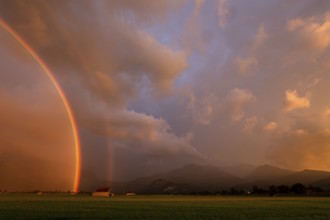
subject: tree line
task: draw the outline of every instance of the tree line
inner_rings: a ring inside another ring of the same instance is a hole
[[[307,186],[301,183],[296,183],[292,185],[291,186],[282,184],[283,185],[272,185],[267,188],[261,187],[260,187],[256,185],[252,187],[252,190],[232,188],[230,190],[214,191],[210,191],[206,190],[197,192],[190,193],[193,195],[248,195],[252,194],[257,195],[269,195],[274,196],[278,194],[294,194],[299,195],[313,193],[320,193],[325,192],[321,187],[309,185]]]
[[[256,185],[252,187],[252,191],[244,190],[240,189],[240,190],[233,188],[226,194],[268,194],[272,196],[279,194],[299,194],[316,193],[320,193],[325,191],[320,187],[311,185],[307,186],[301,183],[296,183],[290,186],[284,184],[276,186],[277,185],[272,185],[267,188],[260,187]]]

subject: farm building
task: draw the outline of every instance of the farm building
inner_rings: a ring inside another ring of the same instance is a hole
[[[128,192],[127,191],[126,196],[135,196],[137,194],[133,192]]]
[[[102,188],[98,188],[94,193],[93,191],[92,196],[99,197],[108,197],[113,195],[110,193],[110,188],[108,187],[104,187]]]

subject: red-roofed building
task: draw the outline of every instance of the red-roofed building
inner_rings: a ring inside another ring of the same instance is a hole
[[[110,188],[108,187],[104,187],[102,188],[98,188],[94,193],[93,191],[92,196],[99,197],[108,197],[112,195],[110,192]]]

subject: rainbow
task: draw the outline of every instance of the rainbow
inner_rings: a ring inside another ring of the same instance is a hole
[[[69,120],[71,124],[75,147],[75,175],[73,187],[73,192],[78,192],[79,190],[80,179],[81,169],[81,160],[80,143],[77,125],[74,117],[73,112],[67,99],[62,89],[51,71],[44,61],[40,57],[26,41],[19,35],[0,17],[0,26],[7,32],[22,46],[41,68],[48,77],[54,86],[60,97],[63,103],[67,113]]]

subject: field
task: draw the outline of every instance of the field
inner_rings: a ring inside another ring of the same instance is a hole
[[[123,219],[128,219],[132,220],[137,219],[173,220],[216,219],[330,219],[330,197],[272,197],[234,196],[134,196],[130,197],[120,196],[116,196],[108,198],[94,198],[87,195],[47,194],[42,195],[28,194],[6,194],[0,196],[0,219],[114,219],[118,220]]]

